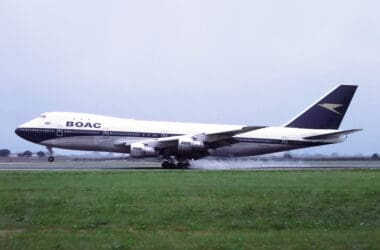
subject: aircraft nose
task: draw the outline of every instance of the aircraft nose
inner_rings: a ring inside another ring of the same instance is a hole
[[[39,135],[31,131],[31,129],[23,127],[20,127],[16,129],[15,132],[18,136],[28,141],[35,142],[37,142],[39,139]]]
[[[15,134],[22,138],[25,138],[25,134],[21,128],[17,128],[15,131]]]

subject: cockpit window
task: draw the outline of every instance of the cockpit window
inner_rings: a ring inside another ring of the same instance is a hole
[[[45,116],[47,115],[43,114],[39,116],[44,119],[47,117]]]

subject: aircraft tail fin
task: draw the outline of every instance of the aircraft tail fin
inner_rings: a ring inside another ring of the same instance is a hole
[[[287,127],[297,128],[314,129],[339,129],[341,123],[346,113],[358,86],[354,85],[339,85],[318,101],[284,126]]]

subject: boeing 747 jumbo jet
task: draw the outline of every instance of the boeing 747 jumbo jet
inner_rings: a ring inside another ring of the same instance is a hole
[[[52,148],[79,150],[127,153],[133,158],[159,157],[163,160],[162,168],[186,168],[190,166],[189,160],[197,160],[209,156],[227,157],[246,156],[252,156],[343,142],[349,134],[359,131],[361,129],[339,130],[340,125],[358,86],[350,85],[340,85],[285,125],[274,127],[234,125],[225,125],[186,123],[143,121],[124,119],[88,114],[59,112],[44,113],[37,118],[22,125],[16,129],[15,133],[26,140],[46,146],[50,153],[49,162],[54,161]]]

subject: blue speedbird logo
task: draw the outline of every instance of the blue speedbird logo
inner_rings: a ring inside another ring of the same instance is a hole
[[[68,121],[66,123],[66,127],[70,127],[87,128],[101,128],[101,123],[82,122],[78,122]]]

